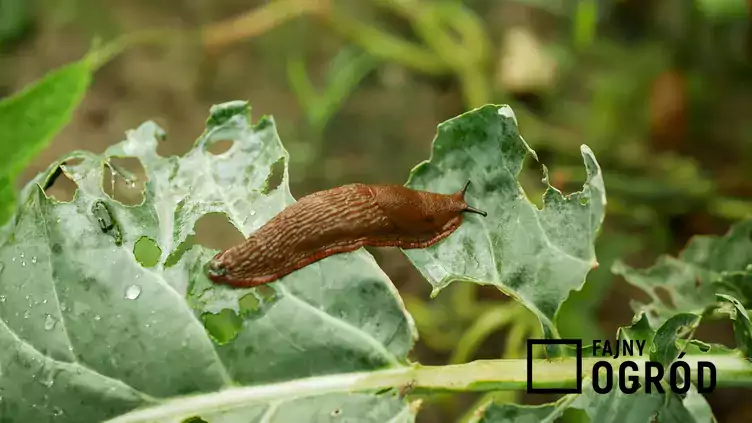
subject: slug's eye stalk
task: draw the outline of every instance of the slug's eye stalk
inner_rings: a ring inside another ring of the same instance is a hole
[[[468,212],[478,214],[484,216],[482,217],[487,217],[487,212],[480,210],[470,206],[467,206],[464,211],[464,212]]]
[[[461,190],[460,192],[462,197],[463,198],[471,182],[470,180],[467,180],[465,184]]]
[[[482,217],[487,217],[487,213],[486,212],[470,206],[468,205],[462,212],[466,212],[478,214],[484,216]],[[464,197],[471,182],[470,180],[467,180],[465,184],[461,190],[456,194],[454,195],[458,195],[460,199],[464,201]]]

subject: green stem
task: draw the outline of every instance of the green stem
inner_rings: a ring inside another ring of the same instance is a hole
[[[302,379],[274,384],[232,388],[214,393],[171,399],[150,408],[141,409],[112,419],[107,423],[129,423],[159,421],[175,421],[202,413],[213,412],[273,401],[288,401],[315,395],[379,390],[407,386],[419,391],[444,392],[511,390],[526,390],[526,359],[503,359],[498,360],[482,360],[460,365],[434,366],[415,365],[370,372],[339,374]],[[683,359],[692,369],[692,379],[696,384],[697,361],[710,361],[716,366],[717,387],[752,386],[752,364],[740,355],[687,355]],[[576,382],[575,358],[565,358],[556,360],[534,359],[533,364],[535,386],[540,388],[572,386]],[[592,367],[600,358],[584,358],[581,377],[592,375]],[[646,359],[629,357],[639,368],[637,374],[644,373]],[[615,360],[604,359],[610,362],[615,373],[623,359]]]
[[[351,17],[334,9],[329,13],[328,22],[332,29],[344,38],[358,45],[372,55],[386,61],[396,62],[404,66],[432,75],[442,75],[450,73],[451,69],[442,61],[434,55],[432,51],[390,34],[382,30]]]

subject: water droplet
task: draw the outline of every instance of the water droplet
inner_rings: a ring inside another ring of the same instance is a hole
[[[23,315],[24,319],[28,319],[30,316],[30,312],[27,310],[25,310]]]
[[[54,384],[54,378],[55,377],[51,376],[46,379],[39,382],[48,388],[52,387]]]
[[[43,299],[43,304],[47,304],[48,300],[46,298],[44,301]]]
[[[21,252],[20,255],[21,258],[24,258],[25,256],[23,252]]]
[[[130,285],[126,290],[125,294],[125,298],[131,300],[138,298],[141,292],[141,287],[137,285]]]
[[[16,257],[13,257],[12,260],[12,262],[16,262]]]
[[[37,262],[37,258],[35,255],[31,260],[32,264],[36,264]]]
[[[24,261],[23,260],[21,264],[24,268],[26,266],[26,262]]]
[[[45,330],[49,330],[48,331],[53,329],[57,322],[57,321],[54,317],[49,314],[47,314],[45,318],[44,326]]]
[[[61,221],[60,217],[59,219],[58,217],[56,220],[56,223],[60,223]]]
[[[94,318],[95,321],[97,321],[101,320],[101,317],[99,315],[95,315]]]
[[[6,300],[6,299],[5,295],[0,295],[0,302],[5,302]]]
[[[257,213],[256,212],[255,210],[251,210],[250,215],[253,216]]]
[[[139,279],[141,275],[139,274],[138,274],[134,277],[137,279]]]

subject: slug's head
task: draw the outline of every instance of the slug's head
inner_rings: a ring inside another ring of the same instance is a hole
[[[465,201],[465,194],[469,185],[469,181],[462,189],[453,194],[441,194],[424,191],[414,191],[407,188],[391,190],[396,195],[387,195],[377,196],[377,202],[388,217],[391,224],[404,233],[409,235],[416,239],[429,238],[438,234],[449,233],[459,226],[465,213],[472,213],[487,216],[487,213],[469,205]]]
[[[206,266],[206,273],[208,278],[214,283],[227,284],[230,282],[230,269],[228,265],[222,258],[223,252],[221,252],[216,255],[213,258]]]
[[[245,242],[222,252],[213,257],[206,265],[205,270],[207,276],[213,283],[218,284],[230,285],[236,287],[252,287],[271,282],[277,279],[280,275],[274,274],[265,262],[257,255],[262,249],[257,248],[257,244],[254,239],[250,239]]]

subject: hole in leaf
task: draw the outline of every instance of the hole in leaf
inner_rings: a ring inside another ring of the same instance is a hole
[[[228,218],[224,213],[218,212],[204,214],[196,223],[194,227],[196,241],[209,248],[223,250],[240,243],[244,241],[245,237],[241,234],[235,226],[231,224]]]
[[[140,205],[143,201],[143,193],[146,176],[144,169],[141,163],[138,159],[129,157],[111,157],[108,164],[104,166],[102,185],[104,192],[112,199],[126,205]]]
[[[653,291],[663,304],[667,307],[672,309],[676,308],[672,297],[670,292],[666,288],[662,287],[656,287]]]
[[[541,174],[539,168],[532,169],[528,164],[520,173],[518,177],[518,182],[522,188],[524,195],[530,203],[534,204],[539,210],[543,208],[543,194],[545,193],[546,185],[541,182]],[[530,161],[534,161],[532,158]]]
[[[235,311],[228,309],[224,309],[218,313],[203,313],[202,318],[204,325],[210,335],[218,345],[223,345],[235,339],[242,325],[242,319]]]
[[[330,415],[333,417],[338,417],[342,414],[342,410],[339,408],[335,408],[331,413]]]
[[[265,184],[261,191],[263,195],[267,195],[277,189],[281,183],[283,179],[285,167],[285,161],[284,157],[280,157],[275,163],[271,165],[270,169],[270,173],[265,182]]]
[[[189,235],[183,242],[179,244],[177,248],[168,256],[165,262],[165,267],[170,267],[178,263],[185,253],[191,249],[196,243],[195,235]]]
[[[256,287],[256,291],[261,297],[264,302],[270,303],[276,301],[276,291],[272,288],[266,285],[261,285]]]
[[[715,320],[703,319],[697,329],[695,330],[693,338],[702,339],[699,342],[710,344],[720,344],[729,348],[733,348],[737,346],[734,332],[733,321],[730,319],[721,319]]]
[[[65,175],[61,167],[58,167],[50,176],[46,182],[44,188],[45,193],[48,197],[53,198],[59,202],[69,202],[73,200],[75,193],[78,188],[77,184]],[[80,159],[69,160],[69,164],[79,163],[82,160]]]
[[[182,423],[210,423],[197,416],[193,416],[182,421]]]
[[[257,297],[251,293],[249,293],[240,298],[239,302],[239,306],[241,315],[251,314],[259,310],[259,301]]]
[[[134,244],[134,255],[139,263],[143,266],[148,268],[156,265],[159,261],[161,254],[161,250],[155,241],[148,237],[143,236]]]
[[[206,151],[214,155],[220,155],[230,150],[234,144],[235,140],[217,140],[212,142],[206,147]]]

